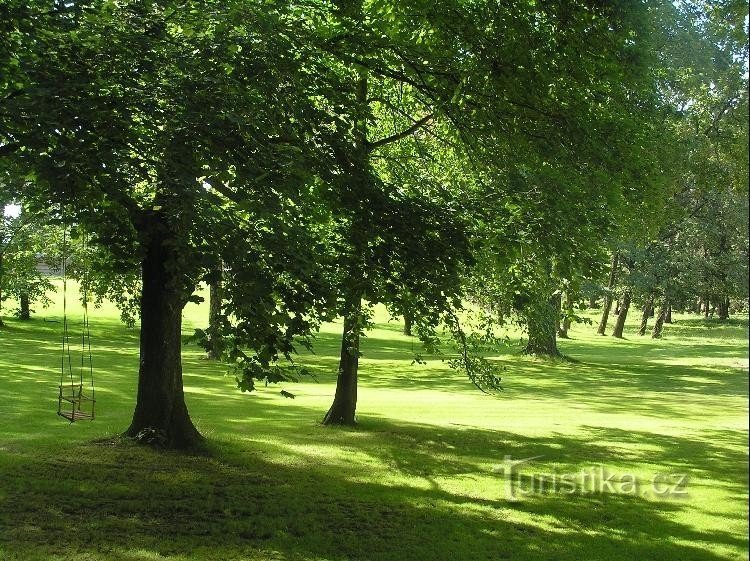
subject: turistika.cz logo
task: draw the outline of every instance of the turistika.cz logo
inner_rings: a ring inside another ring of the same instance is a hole
[[[526,496],[545,494],[571,495],[576,494],[612,494],[627,495],[658,499],[685,499],[688,495],[687,489],[688,479],[687,474],[669,473],[658,473],[646,478],[630,473],[619,473],[601,464],[590,465],[574,472],[540,474],[534,472],[531,463],[543,456],[515,459],[509,455],[505,455],[503,464],[494,467],[492,471],[503,477],[504,495],[507,500],[519,500]]]

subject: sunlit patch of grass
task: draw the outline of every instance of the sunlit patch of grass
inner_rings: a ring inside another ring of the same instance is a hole
[[[490,397],[475,390],[465,378],[432,356],[424,366],[410,364],[418,346],[379,310],[375,328],[362,346],[358,428],[328,428],[318,424],[333,396],[340,325],[327,325],[317,340],[316,354],[299,357],[317,376],[282,386],[297,396],[286,400],[275,386],[260,386],[254,394],[240,394],[231,375],[191,344],[183,352],[187,401],[192,417],[210,443],[206,455],[162,453],[132,445],[117,437],[131,419],[137,380],[138,332],[119,323],[117,312],[108,304],[92,312],[98,418],[92,423],[67,424],[55,415],[59,372],[60,308],[58,302],[28,323],[9,318],[0,333],[0,485],[0,559],[34,561],[79,559],[127,561],[154,560],[443,560],[724,560],[747,559],[747,317],[724,323],[679,315],[659,342],[635,333],[637,317],[627,327],[624,340],[596,336],[592,326],[575,326],[560,348],[577,362],[549,361],[519,356],[515,347],[502,350],[497,359],[506,367],[502,393]],[[645,484],[643,493],[539,492],[511,501],[501,472],[506,459],[536,458],[524,466],[522,482],[535,475],[572,474],[601,466],[621,479],[629,473]],[[657,496],[649,486],[654,476],[687,475],[686,496]],[[206,306],[189,306],[185,314],[185,335],[205,322]]]

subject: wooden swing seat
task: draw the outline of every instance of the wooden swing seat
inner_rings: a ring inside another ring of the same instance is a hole
[[[70,411],[59,411],[58,415],[72,422],[79,420],[93,420],[94,418],[93,414],[79,410],[72,410]]]
[[[72,422],[79,420],[94,420],[94,407],[96,400],[84,394],[82,384],[77,387],[63,386],[62,384],[59,388],[58,405],[58,415]],[[81,406],[84,401],[89,403],[86,411],[82,410]],[[63,409],[63,402],[70,403],[70,409]]]

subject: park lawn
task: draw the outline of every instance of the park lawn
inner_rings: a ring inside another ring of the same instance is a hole
[[[506,366],[503,393],[485,396],[438,359],[411,365],[419,346],[382,312],[363,345],[357,429],[329,428],[318,424],[333,397],[340,325],[325,326],[314,354],[299,359],[317,378],[260,388],[250,395],[236,391],[234,378],[190,343],[184,349],[185,391],[191,416],[210,442],[204,454],[162,453],[116,439],[129,423],[137,384],[138,332],[123,326],[109,304],[91,314],[97,401],[97,421],[69,424],[56,416],[61,325],[59,301],[28,323],[6,318],[0,341],[0,560],[316,560],[448,561],[501,560],[747,560],[748,450],[748,381],[747,316],[724,323],[679,315],[660,341],[636,336],[634,315],[622,340],[595,336],[593,326],[576,325],[560,349],[576,361],[548,361],[519,356],[516,348],[505,349],[498,358]],[[602,470],[616,479],[615,488],[528,492],[533,475],[602,474]],[[535,458],[519,468],[521,486],[511,498],[512,485],[497,468],[530,456]],[[206,305],[186,309],[185,335],[205,323]],[[684,494],[656,494],[685,474]],[[636,477],[637,492],[616,485]],[[296,395],[294,400],[279,395],[282,388]]]

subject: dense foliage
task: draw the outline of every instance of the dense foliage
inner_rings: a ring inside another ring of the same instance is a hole
[[[100,297],[115,298],[128,321],[141,321],[141,360],[137,406],[128,435],[179,448],[199,441],[182,396],[181,311],[202,281],[217,287],[210,326],[196,335],[209,351],[234,366],[241,390],[252,390],[256,380],[287,380],[296,345],[311,346],[320,323],[344,316],[338,386],[326,423],[355,422],[359,341],[367,329],[370,306],[382,302],[434,350],[444,328],[458,343],[457,365],[482,389],[498,388],[499,377],[480,355],[498,325],[510,319],[526,326],[529,352],[555,355],[557,331],[574,317],[585,286],[595,285],[613,251],[628,273],[608,285],[606,295],[673,303],[690,300],[689,285],[708,298],[736,296],[746,291],[747,205],[737,204],[747,192],[747,10],[732,3],[602,2],[424,0],[289,1],[9,0],[0,5],[0,177],[4,197],[86,239],[84,282]],[[466,303],[480,310],[482,333],[475,337],[465,329]],[[44,286],[26,282],[18,291],[43,297]],[[28,269],[37,258],[30,238],[23,243]]]

